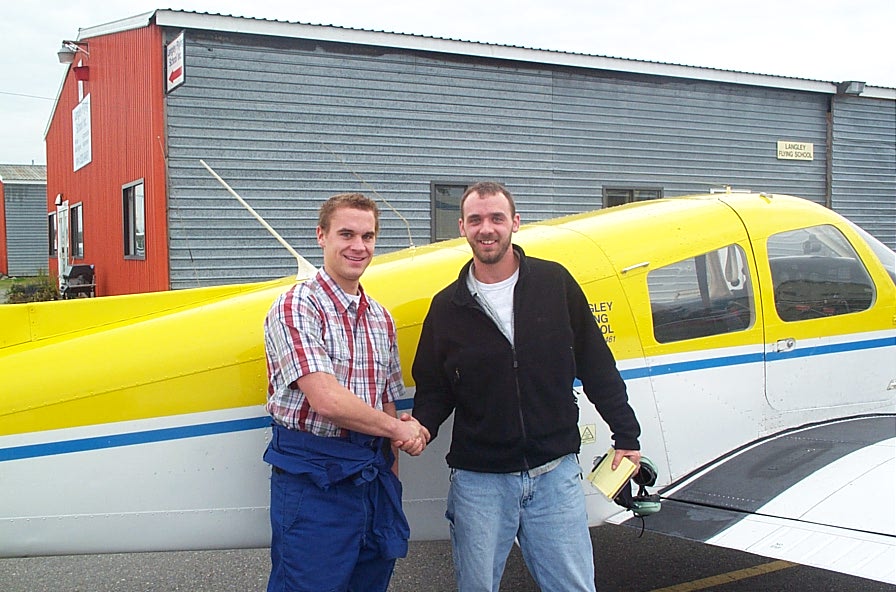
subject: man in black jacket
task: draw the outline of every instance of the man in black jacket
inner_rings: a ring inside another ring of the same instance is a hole
[[[625,385],[590,310],[585,295],[570,273],[559,263],[528,257],[510,239],[521,223],[511,193],[499,183],[483,182],[470,186],[461,199],[460,233],[468,239],[474,259],[462,268],[458,279],[435,296],[423,326],[412,372],[417,387],[413,414],[435,439],[440,425],[454,412],[454,428],[447,460],[452,472],[446,516],[450,523],[456,578],[460,592],[498,590],[509,550],[516,537],[530,572],[543,591],[595,590],[593,557],[577,455],[580,445],[577,402],[571,386],[577,377],[581,380],[585,393],[614,433],[616,466],[624,455],[638,465],[640,427],[627,398]]]

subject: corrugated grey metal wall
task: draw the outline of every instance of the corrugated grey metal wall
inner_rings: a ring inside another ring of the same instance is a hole
[[[807,93],[680,80],[609,77],[574,73],[555,75],[555,120],[558,151],[563,153],[557,168],[559,176],[582,179],[584,191],[599,189],[601,185],[661,187],[666,197],[706,191],[729,184],[732,188],[795,194],[822,203],[825,191],[825,148],[827,103],[824,97]],[[777,161],[777,140],[789,140],[815,143],[814,161]]]
[[[42,184],[18,184],[6,183],[4,187],[5,209],[7,230],[8,264],[8,272],[10,276],[33,277],[41,271],[46,272],[48,267],[46,196],[46,186]]]
[[[833,209],[846,216],[896,251],[896,102],[836,96],[833,104],[832,205]]]
[[[593,71],[427,54],[383,48],[188,31],[186,37],[186,82],[167,97],[172,288],[178,288],[289,275],[296,269],[284,249],[199,165],[202,158],[214,168],[298,250],[316,264],[321,263],[314,233],[317,206],[329,195],[346,191],[377,192],[406,218],[415,244],[427,243],[430,235],[429,183],[491,179],[503,180],[516,195],[524,222],[600,208],[602,186],[661,187],[667,196],[701,192],[721,185],[799,195],[823,203],[825,192],[826,97],[809,93],[660,78],[631,77]],[[408,227],[385,205],[378,253],[409,246]],[[778,161],[775,155],[778,139],[815,143],[814,161]]]

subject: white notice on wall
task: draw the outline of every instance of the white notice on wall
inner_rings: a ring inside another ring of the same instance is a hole
[[[786,141],[779,140],[777,143],[777,159],[792,160],[803,160],[812,161],[814,158],[814,144],[806,142]]]
[[[166,75],[167,93],[183,83],[185,79],[184,56],[184,32],[181,32],[178,36],[167,45]]]
[[[91,130],[90,101],[90,94],[87,94],[72,111],[73,164],[73,169],[75,172],[92,161]]]

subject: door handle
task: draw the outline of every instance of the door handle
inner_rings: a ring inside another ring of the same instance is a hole
[[[788,338],[784,339],[781,339],[776,342],[774,351],[777,353],[781,353],[790,351],[794,349],[796,341],[795,338]]]

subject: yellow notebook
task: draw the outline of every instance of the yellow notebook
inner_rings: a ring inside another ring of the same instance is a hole
[[[615,452],[614,448],[610,448],[604,456],[600,463],[588,474],[587,479],[610,500],[614,499],[634,473],[636,469],[636,465],[627,458],[622,458],[620,463],[615,471],[611,468]]]

